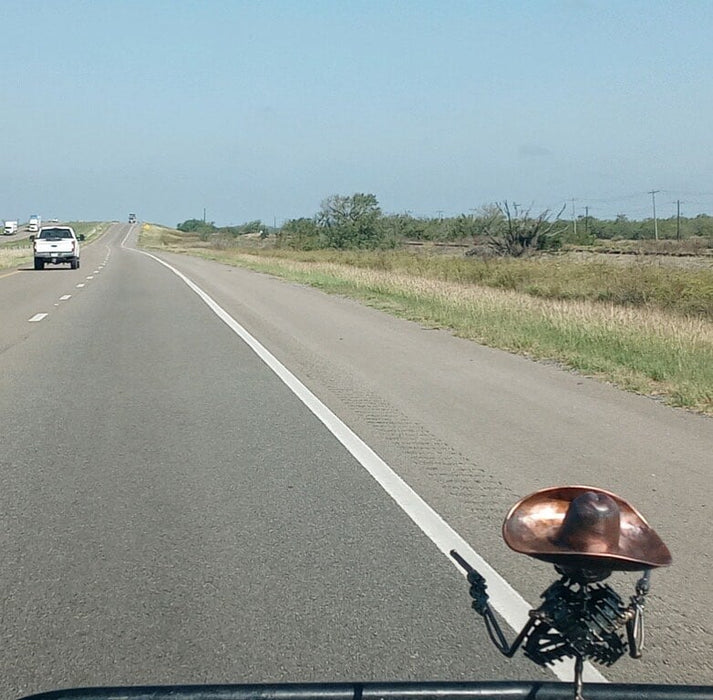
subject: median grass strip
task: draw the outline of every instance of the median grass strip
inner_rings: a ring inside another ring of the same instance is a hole
[[[541,360],[555,361],[574,370],[609,381],[624,389],[657,397],[673,405],[713,414],[713,322],[704,316],[685,315],[646,305],[624,305],[611,302],[551,297],[477,283],[434,278],[427,262],[417,261],[426,271],[387,269],[375,269],[364,264],[365,257],[346,253],[342,262],[326,261],[314,256],[311,261],[294,259],[285,253],[256,255],[232,249],[221,250],[205,246],[195,246],[178,234],[170,242],[157,231],[147,231],[144,244],[205,257],[271,274],[361,300],[370,305],[430,327],[449,329],[458,336]],[[534,261],[516,261],[521,264]]]
[[[22,246],[7,246],[0,247],[0,270],[11,269],[32,262],[32,252],[28,244]]]
[[[77,235],[78,236],[84,234],[86,244],[99,237],[111,226],[113,222],[93,222],[76,221],[72,222],[68,222],[66,225],[71,226]]]

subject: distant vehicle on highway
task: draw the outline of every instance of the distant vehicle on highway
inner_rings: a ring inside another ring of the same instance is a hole
[[[133,224],[137,222],[136,214],[130,213],[128,217],[128,222],[129,224]]]
[[[80,250],[79,241],[85,239],[83,234],[78,237],[70,226],[50,226],[42,227],[36,237],[32,236],[34,256],[34,269],[39,270],[44,269],[45,264],[52,264],[69,263],[72,269],[78,269],[80,265]]]
[[[17,232],[18,228],[18,221],[14,220],[8,220],[4,222],[3,235],[11,235]]]
[[[39,232],[41,225],[41,216],[34,214],[29,217],[27,230],[31,233],[35,233]]]

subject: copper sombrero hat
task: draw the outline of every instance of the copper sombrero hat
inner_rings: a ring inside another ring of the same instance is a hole
[[[640,570],[670,565],[672,556],[665,544],[637,510],[623,498],[598,488],[586,486],[563,486],[542,489],[522,499],[511,508],[503,524],[503,536],[506,543],[513,550],[549,562],[566,566],[588,568],[596,567],[614,570]]]

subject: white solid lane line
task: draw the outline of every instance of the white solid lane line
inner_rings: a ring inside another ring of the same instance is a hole
[[[42,320],[49,315],[47,314],[49,313],[37,313],[27,321],[30,322],[38,322]]]
[[[529,619],[529,612],[533,607],[431,507],[377,454],[283,365],[266,348],[198,286],[176,268],[150,253],[130,248],[153,259],[174,273],[205,302],[208,306],[234,333],[238,335],[328,429],[371,475],[462,575],[467,575],[449,554],[454,549],[486,578],[492,606],[514,631],[519,631]],[[570,682],[574,676],[574,660],[558,661],[550,668],[560,680]],[[585,674],[587,682],[609,682],[590,662],[585,662]]]

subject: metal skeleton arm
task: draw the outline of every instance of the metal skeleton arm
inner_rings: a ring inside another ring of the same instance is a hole
[[[467,573],[467,580],[470,585],[470,595],[473,600],[472,607],[477,613],[483,617],[490,638],[498,650],[505,656],[509,658],[513,657],[525,639],[535,623],[532,616],[517,636],[513,644],[509,645],[498,621],[489,604],[489,596],[487,592],[487,584],[485,578],[454,550],[449,553],[455,560]]]
[[[605,570],[575,571],[554,567],[562,576],[541,595],[544,601],[540,607],[529,611],[529,619],[510,645],[490,605],[485,578],[453,549],[451,556],[467,573],[473,609],[483,617],[490,639],[504,656],[511,658],[522,645],[526,656],[539,665],[544,666],[565,658],[574,658],[574,698],[578,700],[582,698],[584,660],[588,659],[610,666],[623,655],[627,646],[619,631],[625,626],[630,656],[640,658],[644,643],[644,630],[643,613],[645,597],[650,587],[650,570],[646,569],[636,585],[636,593],[627,607],[613,589],[599,582],[611,573]]]

